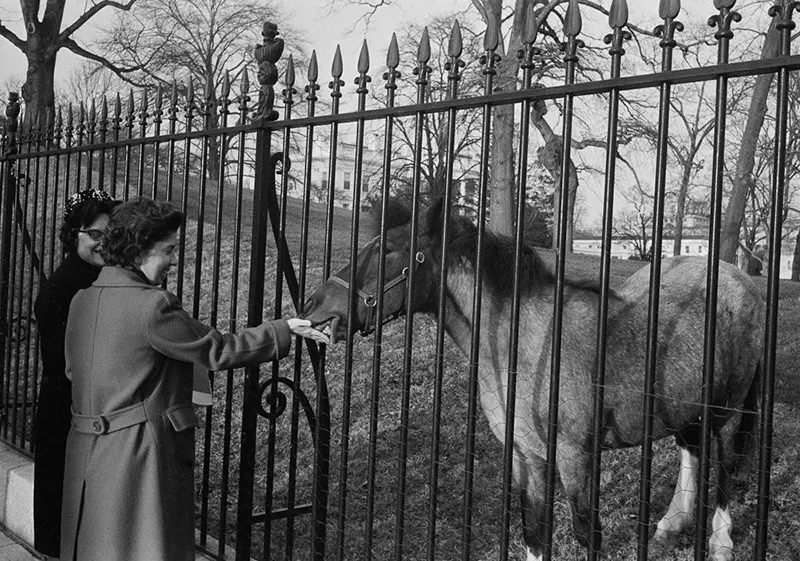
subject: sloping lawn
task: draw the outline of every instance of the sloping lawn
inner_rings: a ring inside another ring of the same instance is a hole
[[[434,415],[434,364],[436,324],[431,319],[416,316],[409,393],[408,451],[404,495],[399,484],[400,415],[403,396],[404,320],[385,326],[379,372],[373,372],[374,337],[356,337],[350,394],[344,388],[344,345],[328,349],[326,373],[332,410],[330,486],[327,551],[332,558],[338,543],[337,526],[342,485],[342,411],[346,397],[350,402],[344,547],[344,559],[364,558],[365,536],[370,533],[374,560],[393,559],[398,507],[404,518],[404,559],[427,559],[428,552],[432,431]],[[800,409],[796,403],[800,390],[797,344],[800,333],[800,283],[782,282],[781,291],[773,443],[769,559],[776,561],[800,560],[800,470],[800,448],[796,436],[800,431]],[[467,404],[467,362],[448,340],[445,349],[440,425],[435,559],[461,560]],[[601,504],[605,552],[614,561],[636,559],[637,505],[640,449],[604,453]],[[477,425],[474,497],[472,503],[471,560],[497,559],[502,503],[502,446],[491,434],[479,408]],[[734,537],[739,559],[751,558],[755,531],[757,475],[751,471],[737,479],[736,486],[741,492],[733,504]],[[678,469],[677,449],[670,439],[657,443],[653,469],[652,522],[656,522],[669,503]],[[212,529],[217,522],[221,469],[224,398],[228,394],[223,373],[216,376],[212,434],[210,495]],[[289,481],[291,416],[287,411],[277,422],[273,508],[287,507]],[[311,435],[304,417],[300,414],[296,466],[297,504],[310,501],[313,459]],[[233,539],[235,519],[241,374],[236,373],[231,385],[234,450],[230,452],[228,515],[229,541]],[[325,215],[323,207],[312,204],[309,241],[308,292],[321,280]],[[565,499],[556,492],[555,558],[580,559],[582,554],[571,534],[569,510]],[[286,559],[287,522],[276,521],[267,537],[262,524],[254,526],[255,557],[260,558],[264,547],[268,547],[267,559]],[[268,421],[260,420],[255,501],[257,512],[266,505]],[[348,262],[350,212],[336,209],[333,245],[333,270]],[[223,240],[219,325],[227,327],[231,259],[230,238],[226,232]],[[290,201],[286,237],[297,267],[301,224],[299,201]],[[600,260],[578,255],[568,258],[568,274],[574,278],[596,278]],[[309,559],[310,525],[308,517],[301,517],[293,525],[296,559]],[[512,498],[511,559],[524,559],[518,500]],[[375,446],[375,489],[374,518],[371,528],[366,527],[370,449]],[[611,285],[615,286],[643,265],[640,261],[613,261]],[[694,560],[691,535],[681,540],[676,550],[650,559]],[[313,406],[317,389],[308,365],[299,370],[300,385]],[[265,318],[273,314],[274,277],[265,278]],[[185,304],[191,303],[193,263],[187,262]],[[378,398],[375,441],[371,444],[371,398]],[[204,263],[210,260],[214,232],[204,232]],[[209,287],[214,273],[211,267],[202,267],[202,287]],[[281,362],[281,376],[293,378],[292,359]],[[196,236],[191,224],[186,255],[192,258]],[[270,231],[267,270],[274,268],[274,248]],[[200,316],[208,319],[210,308],[206,294],[202,297]],[[246,309],[245,294],[238,298],[240,325]],[[237,272],[243,285],[247,282],[246,258]],[[287,295],[281,305],[285,315],[295,315]],[[249,247],[250,226],[246,227],[243,247]],[[755,279],[765,294],[766,279]],[[269,379],[270,368],[264,367],[262,379]],[[291,390],[281,388],[291,403]],[[202,458],[203,446],[199,441],[198,458]],[[362,230],[362,243],[371,235]]]

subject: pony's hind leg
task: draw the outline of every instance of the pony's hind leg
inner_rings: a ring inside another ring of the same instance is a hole
[[[654,539],[663,540],[669,539],[693,525],[697,492],[697,482],[699,463],[699,457],[695,446],[688,446],[680,448],[681,463],[674,494],[667,511],[658,523]]]
[[[752,419],[737,414],[730,417],[718,433],[717,444],[715,511],[712,520],[712,532],[709,542],[709,558],[713,561],[730,561],[733,557],[733,542],[731,537],[732,523],[730,512],[730,478],[737,472],[744,462],[741,458],[736,455],[740,453],[737,445],[741,436],[741,430],[750,430],[750,427],[741,427]]]

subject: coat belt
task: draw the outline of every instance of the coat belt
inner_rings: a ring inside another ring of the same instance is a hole
[[[114,432],[146,422],[147,418],[143,403],[140,402],[133,405],[103,414],[99,415],[85,415],[79,414],[72,409],[72,427],[78,432],[98,435],[102,435]]]

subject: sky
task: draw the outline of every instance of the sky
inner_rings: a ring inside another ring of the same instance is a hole
[[[360,18],[365,9],[348,4],[343,0],[335,0],[336,10],[329,10],[330,0],[280,0],[294,26],[306,35],[310,46],[316,49],[321,70],[329,68],[336,45],[340,43],[345,67],[345,75],[356,74],[354,68],[364,38],[368,41],[371,57],[376,61],[382,61],[393,31],[401,32],[403,25],[413,23],[423,24],[434,17],[470,8],[470,0],[393,0],[393,4],[380,8],[368,24]],[[10,78],[23,79],[26,67],[26,62],[20,51],[0,37],[0,87],[4,87]],[[19,0],[0,0],[0,20],[23,38]],[[631,21],[640,21],[644,18],[653,19],[657,13],[658,0],[630,0]],[[109,18],[101,14],[112,14],[115,10],[107,8],[83,28],[77,38],[80,44],[88,46],[100,27],[108,23]],[[81,61],[63,48],[58,60],[56,81],[62,81]],[[66,3],[64,27],[76,19],[91,3],[87,0],[71,0]],[[612,0],[600,0],[603,5],[610,5]],[[292,50],[287,46],[286,55]],[[683,3],[694,4],[696,0]],[[707,5],[713,10],[710,0]]]
[[[363,19],[364,9],[343,0],[333,0],[336,9],[330,10],[331,0],[276,0],[282,3],[292,25],[306,36],[307,44],[316,50],[320,69],[320,83],[326,84],[329,79],[331,62],[337,43],[341,46],[344,65],[344,78],[346,91],[354,90],[353,81],[357,74],[356,65],[363,40],[367,39],[373,69],[382,68],[392,32],[396,31],[399,36],[407,24],[424,24],[437,16],[450,15],[461,10],[474,10],[469,0],[391,0],[391,4],[378,10],[368,22]],[[22,84],[27,63],[21,53],[5,39],[0,38],[0,89],[5,90],[12,81]],[[630,14],[629,21],[651,29],[658,23],[658,0],[629,0]],[[688,24],[703,24],[715,10],[711,0],[686,0],[680,20]],[[0,20],[19,35],[23,36],[19,4],[19,0],[0,0]],[[109,15],[95,18],[75,37],[80,44],[89,46],[101,27],[110,23],[110,15],[116,11],[109,8],[100,13]],[[64,82],[71,71],[80,65],[81,60],[63,48],[57,62],[56,83]],[[583,9],[584,30],[598,37],[608,32],[607,21]],[[71,0],[66,3],[64,26],[69,25],[91,4],[91,0]],[[602,207],[599,185],[592,188],[585,203],[590,214],[599,216]],[[284,60],[291,52],[291,45],[286,45]],[[612,0],[599,0],[602,5],[609,7]],[[371,71],[374,79],[382,70]],[[0,91],[4,101],[7,96],[6,91]],[[261,22],[254,22],[255,28],[260,28]]]

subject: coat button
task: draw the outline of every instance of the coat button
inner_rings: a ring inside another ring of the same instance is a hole
[[[92,424],[93,430],[98,433],[101,433],[103,429],[103,425],[102,424],[99,420],[95,420]]]

